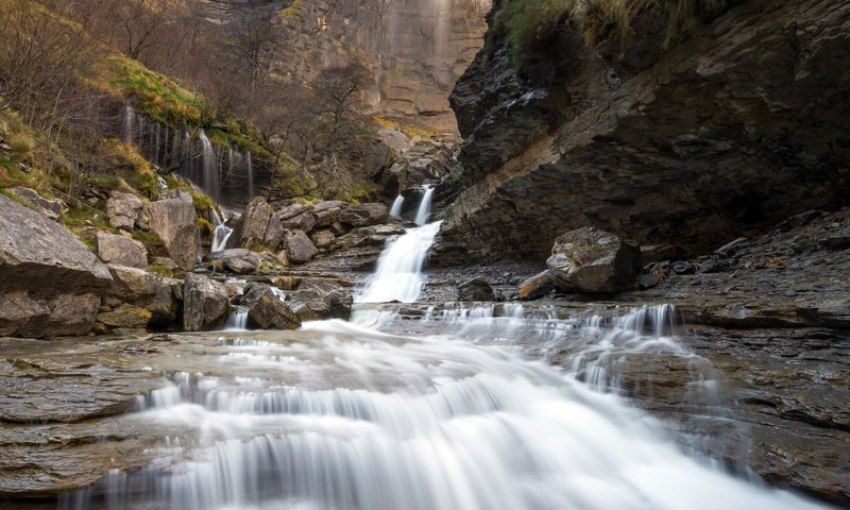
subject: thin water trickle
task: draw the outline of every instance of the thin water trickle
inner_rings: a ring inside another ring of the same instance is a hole
[[[398,195],[395,199],[390,210],[390,216],[394,217],[399,218],[401,217],[402,209],[405,199],[402,195]]]
[[[431,209],[435,187],[423,187],[423,195],[418,209],[414,221],[418,226],[422,226],[427,223],[431,215]]]
[[[211,141],[201,129],[199,136],[202,146],[202,154],[203,174],[202,187],[206,193],[216,200],[218,200],[220,189],[220,179],[219,170],[214,150]]]

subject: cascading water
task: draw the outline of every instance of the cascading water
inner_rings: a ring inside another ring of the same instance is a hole
[[[401,217],[402,209],[405,200],[402,195],[398,195],[394,201],[391,207],[389,215],[397,218]]]
[[[414,221],[417,225],[421,226],[425,225],[430,217],[434,191],[436,187],[430,186],[423,188],[423,195],[418,209]]]
[[[225,331],[238,332],[247,331],[247,327],[249,310],[243,307],[237,307],[232,311],[227,320],[225,326]]]
[[[124,137],[124,142],[129,144],[134,142],[135,138],[135,119],[136,115],[133,106],[129,104],[125,106],[123,131]]]
[[[223,210],[222,213],[223,217],[218,214],[215,209],[212,209],[212,217],[215,229],[211,248],[211,252],[217,252],[226,249],[229,240],[234,230],[226,225],[227,218]]]
[[[214,150],[211,142],[202,129],[199,136],[202,146],[203,180],[202,186],[206,193],[210,195],[213,199],[218,200],[220,187],[220,181],[219,170]]]
[[[381,303],[395,301],[410,303],[416,301],[425,282],[423,271],[429,249],[432,245],[440,228],[441,222],[435,222],[423,226],[407,229],[405,234],[389,243],[379,258],[376,272],[368,281],[364,289],[355,296],[355,303]]]
[[[253,165],[252,156],[250,152],[245,152],[245,163],[247,176],[248,188],[248,195],[249,199],[253,198],[255,193],[254,188],[254,170]]]

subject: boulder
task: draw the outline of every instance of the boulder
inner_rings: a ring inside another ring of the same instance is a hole
[[[548,270],[523,280],[519,285],[517,293],[518,300],[532,300],[541,298],[549,294],[554,288]]]
[[[106,207],[107,216],[111,225],[116,228],[129,230],[134,228],[142,213],[144,205],[142,201],[135,195],[128,193],[113,191],[110,194]]]
[[[309,262],[318,252],[309,237],[301,230],[287,230],[284,236],[284,244],[288,261],[291,263],[299,264]]]
[[[61,215],[63,208],[63,203],[60,199],[49,200],[42,197],[38,192],[33,189],[21,186],[17,186],[10,190],[19,198],[24,200],[35,210],[46,216],[52,220],[57,220]]]
[[[173,324],[178,320],[179,302],[182,298],[182,281],[171,278],[166,278],[148,272],[141,269],[117,265],[110,265],[109,270],[114,279],[107,295],[122,303],[126,303],[149,312],[150,316],[146,325],[156,327],[162,327]]]
[[[313,230],[316,225],[317,220],[315,215],[308,206],[301,204],[295,204],[282,209],[276,214],[284,229],[293,230],[301,230],[305,232],[309,232]]]
[[[352,291],[334,280],[312,278],[303,280],[299,285],[298,290],[287,292],[287,298],[292,310],[296,312],[302,321],[334,318],[345,319],[350,317],[353,300]]]
[[[246,207],[238,223],[233,236],[239,240],[239,247],[255,250],[264,247],[275,251],[283,239],[285,231],[280,221],[269,204],[261,197],[256,197]]]
[[[149,230],[155,233],[161,238],[173,260],[184,270],[191,270],[195,265],[197,258],[197,244],[196,213],[191,197],[187,201],[184,194],[176,198],[161,200],[145,204],[142,221]]]
[[[316,205],[313,209],[317,222],[317,226],[322,227],[330,227],[334,222],[338,221],[344,209],[346,209],[349,205],[348,203],[340,201],[327,201]]]
[[[379,203],[369,203],[365,204],[355,205],[346,208],[341,212],[337,221],[352,227],[363,227],[385,223],[389,217],[389,210],[386,205]]]
[[[110,328],[143,328],[147,326],[151,319],[152,315],[148,310],[125,303],[113,310],[106,312],[98,313],[97,318],[98,322]]]
[[[642,267],[640,248],[636,243],[621,239],[610,233],[591,227],[584,227],[564,234],[557,238],[547,263],[552,281],[556,288],[563,291],[596,294],[610,294],[634,288],[636,279],[639,275]]]
[[[48,338],[57,336],[86,334],[94,328],[96,314],[100,305],[100,296],[112,281],[108,270],[86,246],[62,226],[43,215],[0,195],[0,309],[0,335],[6,335]]]
[[[184,283],[184,306],[183,314],[184,330],[189,331],[199,331],[217,326],[226,318],[228,311],[228,295],[227,290],[223,284],[206,276],[192,273],[186,273]]]
[[[290,330],[300,328],[301,322],[298,316],[284,301],[277,297],[270,286],[261,284],[251,284],[246,288],[245,293],[241,301],[243,306],[248,307],[249,326],[262,329],[279,329]]]
[[[147,258],[147,252],[144,244],[138,241],[124,236],[111,234],[101,231],[96,234],[98,255],[103,262],[110,264],[115,264],[143,269],[146,269],[148,265]]]
[[[458,301],[495,301],[495,295],[492,288],[488,282],[482,278],[477,277],[462,283],[458,287]]]
[[[243,248],[229,249],[211,255],[211,259],[219,261],[220,265],[224,270],[239,274],[249,274],[255,272],[260,266],[262,262],[261,257],[259,254]]]

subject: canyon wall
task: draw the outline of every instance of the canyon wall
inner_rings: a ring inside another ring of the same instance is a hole
[[[284,78],[310,82],[327,69],[355,64],[365,69],[369,78],[362,98],[368,113],[414,117],[441,131],[456,132],[457,128],[448,100],[452,88],[483,44],[483,35],[486,29],[485,16],[490,7],[491,0],[296,0],[292,2],[195,0],[195,5],[200,6],[208,19],[223,26],[259,10],[274,11],[277,31],[272,67],[274,72]]]
[[[832,207],[847,203],[850,160],[850,75],[845,64],[850,58],[850,4],[840,0],[748,0],[724,13],[672,49],[665,47],[662,14],[648,11],[635,21],[636,35],[629,43],[603,42],[589,46],[581,35],[567,26],[541,55],[521,74],[509,53],[507,37],[492,30],[492,46],[480,53],[455,88],[451,99],[465,143],[459,155],[462,171],[442,195],[459,194],[447,212],[439,248],[444,263],[466,260],[469,254],[492,259],[507,257],[540,259],[550,249],[555,236],[574,228],[592,224],[648,244],[668,245],[689,253],[716,247],[742,234],[759,230],[807,209]]]

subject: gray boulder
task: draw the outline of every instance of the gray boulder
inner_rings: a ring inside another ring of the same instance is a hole
[[[477,277],[465,282],[464,282],[458,286],[458,301],[466,301],[470,302],[477,301],[495,301],[495,295],[492,288],[488,282],[482,278]]]
[[[288,230],[284,236],[284,244],[287,258],[290,263],[302,264],[310,261],[317,255],[318,251],[308,236],[302,230]]]
[[[106,232],[98,232],[96,236],[98,255],[103,262],[138,268],[142,269],[146,269],[148,265],[146,248],[141,242],[124,236],[110,234]]]
[[[352,291],[334,280],[313,278],[302,280],[298,286],[298,290],[287,292],[287,298],[292,310],[296,312],[302,321],[337,318],[346,320],[350,317],[353,301]]]
[[[313,230],[317,224],[317,220],[315,215],[308,206],[301,204],[294,204],[282,209],[277,213],[277,217],[284,229],[293,230],[301,230],[305,232],[309,232]]]
[[[177,195],[177,198],[162,200],[145,204],[142,221],[145,226],[160,237],[165,245],[172,259],[184,270],[190,270],[194,267],[197,257],[197,242],[196,213],[191,197],[187,201],[185,195]]]
[[[108,291],[108,296],[120,302],[148,311],[150,315],[146,325],[154,327],[161,327],[173,324],[177,321],[180,301],[183,293],[183,281],[171,278],[164,278],[141,269],[117,265],[110,265],[109,269],[114,281]]]
[[[222,323],[228,312],[228,295],[226,287],[221,283],[208,277],[193,273],[187,273],[184,282],[184,307],[183,314],[184,330],[189,331],[199,331],[212,328]]]
[[[239,274],[249,274],[254,272],[258,269],[262,262],[262,257],[257,253],[241,247],[236,249],[228,249],[211,255],[211,260],[217,260],[223,270]]]
[[[591,227],[584,227],[564,234],[557,239],[552,250],[552,254],[547,261],[550,276],[555,287],[562,291],[595,294],[610,294],[633,289],[642,267],[640,248],[636,243],[622,239],[610,233]]]
[[[329,249],[334,243],[336,236],[331,230],[327,229],[324,229],[316,231],[310,237],[315,246],[320,250]]]
[[[343,210],[347,208],[350,204],[340,201],[327,201],[317,204],[313,209],[313,213],[315,214],[317,222],[317,226],[322,227],[329,227],[338,220],[342,214]]]
[[[101,297],[93,293],[72,293],[57,291],[51,296],[40,296],[21,290],[0,293],[0,336],[9,336],[35,338],[48,338],[83,335],[91,332],[95,325]]]
[[[142,213],[144,205],[142,201],[135,195],[128,193],[113,191],[107,201],[106,210],[109,221],[112,227],[130,230],[134,228]]]
[[[369,203],[365,204],[355,205],[345,208],[339,215],[338,221],[353,227],[363,227],[385,223],[389,218],[389,210],[386,205],[379,203]]]
[[[264,247],[275,251],[280,244],[285,231],[270,205],[261,197],[255,197],[248,205],[243,213],[233,235],[239,240],[239,247],[254,250]]]
[[[251,284],[246,288],[245,293],[241,301],[243,306],[248,307],[249,326],[262,329],[274,329],[291,330],[300,327],[301,321],[297,314],[285,303],[274,294],[270,286],[261,284]]]

